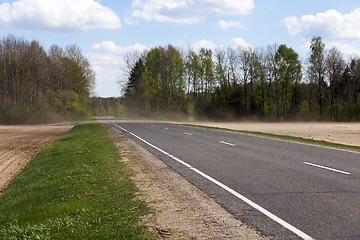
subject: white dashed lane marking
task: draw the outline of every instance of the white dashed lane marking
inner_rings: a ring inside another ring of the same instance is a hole
[[[224,141],[220,141],[220,143],[231,146],[234,146],[232,147],[237,146],[235,144],[226,142]]]
[[[303,162],[304,164],[319,168],[325,169],[331,171],[344,174],[349,175],[351,175],[351,173],[343,171],[336,169],[323,166],[307,162]]]

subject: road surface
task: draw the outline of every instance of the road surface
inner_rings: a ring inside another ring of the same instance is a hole
[[[342,150],[263,137],[237,133],[186,126],[166,124],[123,122],[120,121],[111,125],[124,132],[126,136],[135,140],[216,201],[237,218],[259,231],[266,236],[281,239],[360,239],[360,152]]]

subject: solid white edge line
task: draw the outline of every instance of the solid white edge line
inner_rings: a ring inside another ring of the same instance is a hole
[[[117,127],[125,132],[126,132],[153,148],[170,157],[174,160],[182,164],[187,167],[191,170],[197,173],[227,191],[235,196],[249,205],[262,213],[271,219],[294,233],[303,239],[308,240],[313,240],[313,238],[308,235],[285,221],[281,219],[267,210],[262,207],[239,193],[213,178],[209,176],[201,171],[193,167],[187,163],[181,160],[161,149],[148,142],[140,137],[129,131],[121,127],[116,124],[113,124]]]
[[[342,173],[342,174],[351,175],[351,173],[339,170],[332,168],[331,168],[324,166],[311,163],[307,162],[303,162],[304,164],[320,168],[335,172]]]
[[[237,146],[234,144],[223,141],[219,141],[220,143],[225,144],[231,146]]]

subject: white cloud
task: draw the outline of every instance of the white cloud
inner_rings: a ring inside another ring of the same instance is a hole
[[[121,27],[121,22],[117,15],[112,10],[107,7],[103,6],[98,2],[93,0],[19,0],[12,3],[2,3],[0,6],[0,29],[5,30],[33,31],[36,30],[61,31],[84,31],[97,28],[103,28],[116,29]]]
[[[129,17],[125,17],[124,20],[125,23],[129,25],[135,25],[139,23],[140,22],[136,19],[131,18]]]
[[[192,44],[191,45],[194,51],[200,51],[201,48],[204,48],[214,50],[217,48],[224,48],[224,45],[221,44],[219,45],[209,40],[203,39],[201,40],[196,42]],[[239,37],[231,39],[228,43],[227,43],[225,47],[229,47],[235,49],[239,47],[250,47],[252,48],[253,46],[247,43],[243,38]]]
[[[337,42],[330,42],[326,44],[326,50],[329,50],[334,47],[338,49],[338,50],[344,54],[344,56],[350,57],[353,56],[360,56],[360,49],[358,49],[354,46],[350,44]]]
[[[142,52],[145,50],[146,50],[149,48],[145,45],[144,45],[137,43],[133,45],[123,47],[121,46],[116,45],[114,42],[110,41],[103,41],[100,43],[93,44],[92,49],[94,51],[99,52],[122,54],[136,51],[141,53]]]
[[[325,46],[325,50],[328,51],[332,49],[333,47],[337,48],[340,52],[344,54],[345,57],[360,56],[360,49],[358,49],[353,45],[347,43],[337,42],[328,42],[326,41],[324,42]],[[308,41],[300,46],[300,49],[306,51],[310,52],[310,50],[311,42]]]
[[[329,10],[325,12],[314,15],[303,15],[300,19],[294,16],[285,18],[283,22],[291,35],[297,35],[309,38],[313,36],[319,36],[332,38],[351,39],[355,39],[360,38],[360,7],[347,14],[342,14],[335,10]]]
[[[98,66],[105,65],[111,65],[116,66],[121,64],[122,58],[122,57],[115,54],[107,53],[100,53],[92,52],[88,54],[87,57],[93,66],[94,65]]]
[[[123,59],[125,54],[135,52],[141,53],[149,48],[145,45],[137,43],[132,45],[126,46],[120,46],[111,41],[101,41],[103,42],[93,44],[91,51],[87,56],[91,63],[96,66],[107,65],[119,66],[123,64]]]
[[[191,45],[194,51],[200,51],[201,49],[202,48],[214,50],[215,49],[219,46],[217,45],[213,42],[209,40],[203,39],[201,40],[200,40],[196,42]]]
[[[198,22],[206,18],[206,16],[210,14],[229,15],[237,15],[250,14],[255,6],[253,0],[185,0],[134,0],[132,4],[133,9],[132,14],[133,17],[143,19],[147,21],[169,22],[190,24],[189,23]]]
[[[102,41],[102,42],[93,44],[90,52],[87,57],[93,68],[96,73],[96,87],[95,92],[97,96],[109,97],[110,96],[119,96],[121,92],[121,88],[119,83],[123,78],[126,67],[124,56],[128,53],[136,52],[141,53],[150,48],[144,45],[137,43],[132,45],[126,46],[120,46],[111,41]]]
[[[240,22],[228,21],[219,21],[219,23],[220,27],[224,30],[226,30],[230,28],[234,28],[245,29],[247,28]]]
[[[237,38],[233,38],[229,43],[229,47],[236,49],[236,48],[241,47],[247,48],[248,47],[253,48],[253,46],[247,43],[243,38],[239,37]]]

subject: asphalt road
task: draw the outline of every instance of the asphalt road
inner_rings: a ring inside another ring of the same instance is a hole
[[[269,237],[279,239],[360,239],[360,153],[286,141],[244,134],[177,125],[165,124],[143,123],[117,122],[113,126],[123,131],[126,136],[135,140],[200,189],[220,204],[237,218]]]

